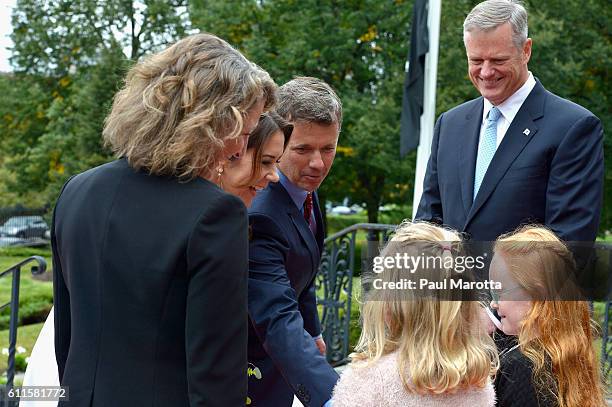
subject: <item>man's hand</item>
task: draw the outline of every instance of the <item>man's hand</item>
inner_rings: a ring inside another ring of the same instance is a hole
[[[324,357],[326,353],[326,345],[322,337],[320,337],[315,339],[315,343],[320,352]]]

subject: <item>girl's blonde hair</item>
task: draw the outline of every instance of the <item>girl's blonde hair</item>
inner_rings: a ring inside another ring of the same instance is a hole
[[[223,40],[211,34],[202,33],[186,37],[163,51],[146,58],[132,67],[127,76],[124,87],[116,94],[111,111],[106,119],[103,134],[105,143],[119,157],[125,157],[133,168],[145,170],[153,174],[191,179],[213,166],[215,160],[227,141],[241,136],[244,118],[249,110],[262,99],[266,110],[275,104],[276,86],[268,73],[249,61],[240,53]]]
[[[572,284],[568,279],[573,273],[575,267],[572,254],[565,244],[556,237],[554,233],[544,227],[528,225],[522,227],[511,233],[500,236],[495,244],[494,251],[503,257],[513,278],[533,299],[531,308],[523,321],[518,334],[520,350],[533,364],[533,381],[538,393],[554,397],[560,407],[605,406],[603,385],[593,343],[596,327],[590,316],[589,307],[587,301],[572,301],[560,299],[565,294],[571,295]],[[562,278],[568,283],[563,284]]]
[[[352,359],[374,362],[384,355],[398,351],[399,374],[406,390],[421,394],[450,392],[471,387],[483,387],[496,370],[498,365],[497,352],[493,342],[479,322],[480,304],[476,301],[448,300],[440,297],[410,294],[411,290],[387,290],[378,297],[367,297],[362,309],[363,329]],[[449,246],[454,253],[460,249],[460,237],[456,232],[423,222],[414,223],[405,221],[398,227],[389,243],[379,256],[394,257],[397,253],[426,256],[448,256]],[[441,280],[449,275],[446,269],[440,268],[415,270],[415,275],[427,277],[432,280]],[[389,281],[400,281],[403,271],[391,268],[382,272],[383,278]]]

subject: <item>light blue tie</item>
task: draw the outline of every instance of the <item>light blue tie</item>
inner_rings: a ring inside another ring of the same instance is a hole
[[[486,123],[486,127],[479,147],[476,165],[474,183],[474,190],[473,199],[475,200],[488,167],[495,153],[497,145],[497,121],[501,115],[501,113],[497,107],[492,107],[489,112]]]

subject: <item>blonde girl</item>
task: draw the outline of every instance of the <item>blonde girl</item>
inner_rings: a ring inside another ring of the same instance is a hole
[[[355,353],[351,355],[353,361],[334,389],[333,406],[419,406],[454,407],[493,406],[495,401],[493,388],[490,379],[496,370],[497,360],[495,345],[479,323],[480,304],[475,301],[462,301],[461,297],[449,292],[433,295],[407,290],[380,290],[367,297],[362,309],[363,329]],[[456,232],[422,222],[417,223],[403,222],[380,256],[386,258],[401,255],[447,258],[456,254],[460,249],[460,237]],[[420,267],[411,274],[432,281],[440,281],[450,276],[450,271],[441,267]],[[387,268],[375,277],[390,282],[399,282],[406,276],[406,270],[396,267]]]

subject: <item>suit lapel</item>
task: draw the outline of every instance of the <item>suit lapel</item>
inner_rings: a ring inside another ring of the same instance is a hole
[[[287,191],[280,182],[278,183],[271,183],[269,187],[272,191],[277,191],[279,205],[283,205],[288,215],[302,240],[310,253],[313,264],[315,268],[317,267],[320,255],[316,239],[305,220],[303,215],[297,207]],[[321,223],[318,223],[318,227],[322,227]],[[319,222],[318,217],[316,222]],[[317,212],[315,209],[315,215]]]
[[[314,205],[313,205],[316,224],[317,224],[317,232],[315,237],[317,245],[319,250],[319,255],[322,251],[324,242],[324,236],[325,234],[323,220],[317,193],[314,191],[313,200]]]
[[[288,211],[290,217],[294,225],[298,231],[303,241],[308,249],[309,250],[314,267],[316,267],[318,263],[319,253],[318,247],[314,236],[312,232],[308,226],[301,212],[295,208],[295,210],[292,209]]]
[[[546,92],[538,80],[536,85],[523,104],[514,118],[496,152],[486,173],[475,201],[470,211],[464,227],[464,230],[469,223],[491,195],[512,164],[537,132],[538,128],[534,121],[543,116],[543,106]],[[514,197],[508,197],[508,199],[514,199]]]
[[[461,147],[459,150],[459,173],[461,185],[461,197],[465,213],[467,218],[472,206],[476,158],[477,154],[480,130],[482,119],[482,112],[484,107],[482,98],[477,98],[474,103],[465,116],[464,134],[460,136],[465,140],[460,143]]]

